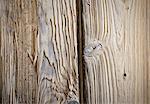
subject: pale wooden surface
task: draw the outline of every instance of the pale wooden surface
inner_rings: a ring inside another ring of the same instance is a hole
[[[76,14],[76,0],[1,0],[0,2],[4,7],[4,13],[0,12],[1,18],[1,53],[3,65],[3,100],[2,98],[3,104],[62,104],[70,102],[70,101],[79,102],[78,82],[77,49],[77,42],[76,31],[77,27],[76,25],[77,21]]]
[[[150,15],[150,8],[148,8],[150,4],[149,0],[83,0],[83,20],[84,24],[85,44],[84,52],[85,66],[85,79],[84,88],[86,88],[84,92],[86,97],[84,99],[86,104],[149,104],[148,100],[150,93],[148,88],[149,82],[148,78],[149,74],[148,59],[150,62],[150,56],[149,58],[150,52],[149,48],[150,40],[150,29],[149,25]]]
[[[0,72],[3,78],[1,79],[3,82],[1,88],[3,85],[2,98],[3,104],[62,104],[66,103],[70,104],[79,102],[79,90],[80,92],[80,104],[149,104],[150,102],[150,54],[150,0],[69,0],[0,0],[0,52],[1,50],[0,56],[2,60],[0,67]],[[78,78],[80,74],[80,91],[79,88],[79,80]]]
[[[39,25],[38,44],[38,58],[37,62],[38,66],[38,82],[39,86],[38,91],[38,103],[42,104],[46,103],[51,104],[49,103],[56,104],[63,104],[72,101],[72,100],[77,101],[79,100],[78,83],[78,79],[77,52],[77,42],[76,25],[77,21],[76,14],[76,0],[38,0],[38,11]]]

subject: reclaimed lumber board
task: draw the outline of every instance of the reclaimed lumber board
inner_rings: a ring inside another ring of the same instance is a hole
[[[38,91],[38,103],[43,104],[47,103],[50,104],[58,104],[71,103],[79,102],[78,82],[78,67],[77,40],[77,25],[76,4],[76,0],[38,0],[38,19],[39,17],[38,24],[39,28],[38,41],[38,57],[37,61],[38,73],[38,82],[39,86]]]
[[[30,52],[34,57],[34,40],[35,36],[37,33],[37,22],[36,5],[36,1],[34,0],[5,0],[1,0],[0,3],[3,7],[1,17],[1,47],[2,67],[2,79],[3,83],[2,84],[3,88],[2,93],[2,104],[35,104],[37,100],[37,96],[36,98],[37,92],[37,76],[35,72],[35,68],[30,60],[28,52]]]
[[[83,4],[83,13],[82,11],[84,29],[83,29],[85,37],[85,42],[84,55],[85,65],[84,72],[85,70],[84,81],[84,98],[85,104],[149,104],[148,99],[150,95],[149,90],[150,86],[148,77],[149,75],[150,63],[148,67],[148,63],[150,62],[149,54],[150,55],[149,51],[150,35],[149,37],[150,31],[150,25],[149,27],[150,21],[150,4],[149,0],[82,0]]]
[[[4,104],[54,104],[75,103],[79,102],[78,73],[77,35],[77,25],[76,4],[76,0],[0,0],[1,8],[0,6],[0,33],[1,45],[2,69],[2,83],[3,81],[2,102]],[[2,10],[1,7],[4,7]]]

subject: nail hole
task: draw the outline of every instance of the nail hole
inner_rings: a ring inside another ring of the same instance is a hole
[[[124,75],[125,78],[127,76],[125,72]]]

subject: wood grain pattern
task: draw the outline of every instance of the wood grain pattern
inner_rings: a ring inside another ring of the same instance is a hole
[[[77,24],[76,7],[76,0],[38,0],[38,11],[39,25],[38,44],[38,57],[37,61],[38,75],[38,103],[43,104],[63,104],[69,102],[73,100],[78,102],[79,98],[78,85],[78,79],[77,50],[77,29],[76,22]]]
[[[148,45],[150,41],[149,34],[149,26],[147,23],[147,21],[149,25],[149,19],[150,14],[149,13],[150,9],[145,7],[150,5],[149,0],[83,0],[83,20],[84,24],[85,44],[84,52],[85,66],[85,81],[84,85],[85,91],[85,104],[149,104],[148,99],[148,87],[147,87],[149,83],[148,76],[149,69],[148,64],[149,49]]]
[[[29,58],[28,51],[33,53],[34,51],[34,35],[36,34],[37,28],[36,23],[37,25],[36,2],[35,0],[28,0],[24,1],[20,0],[3,0],[2,4],[4,7],[3,15],[1,19],[1,52],[3,67],[3,74],[2,72],[3,78],[3,82],[2,103],[5,104],[35,104],[37,99],[36,95],[37,83],[37,78],[36,74],[34,70],[35,69],[31,62]]]
[[[149,104],[150,102],[150,54],[150,0],[73,0],[0,0],[0,77],[0,81],[0,91],[2,86],[2,104],[77,104],[80,98],[81,104]],[[79,93],[79,85],[80,87],[80,96]]]
[[[2,103],[5,104],[61,104],[68,103],[72,101],[79,102],[78,81],[78,70],[77,45],[77,31],[76,0],[1,0],[0,2],[4,8],[0,13],[0,17],[1,48],[1,52],[3,67],[2,65],[3,83],[3,92]]]

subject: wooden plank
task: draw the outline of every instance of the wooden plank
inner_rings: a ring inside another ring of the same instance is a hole
[[[30,60],[28,52],[34,53],[34,35],[36,35],[37,31],[36,1],[34,0],[28,0],[24,1],[20,0],[3,0],[3,1],[2,5],[5,7],[4,11],[4,15],[1,20],[1,48],[1,52],[3,67],[3,75],[2,73],[3,80],[2,104],[35,104],[37,99],[36,95],[37,85],[37,77],[35,72],[35,68],[32,64],[31,60]]]
[[[37,61],[38,75],[38,103],[43,104],[60,104],[69,103],[71,104],[76,102],[77,103],[79,99],[78,84],[78,67],[77,63],[78,59],[77,50],[77,25],[76,4],[76,0],[38,0],[38,8],[39,28],[38,41],[38,57]]]
[[[148,63],[149,49],[148,45],[150,41],[149,35],[149,29],[147,25],[147,20],[149,20],[149,8],[146,8],[147,5],[149,7],[150,3],[149,0],[82,0],[83,4],[83,19],[84,25],[85,43],[84,54],[85,64],[85,68],[84,95],[85,103],[88,104],[148,104],[148,88],[147,90],[148,82],[148,68]]]
[[[3,66],[2,70],[3,84],[3,94],[2,103],[5,104],[54,104],[75,103],[79,102],[78,81],[78,72],[77,38],[77,27],[76,4],[76,0],[14,0],[2,0],[5,8],[4,15],[1,19],[1,53]]]

